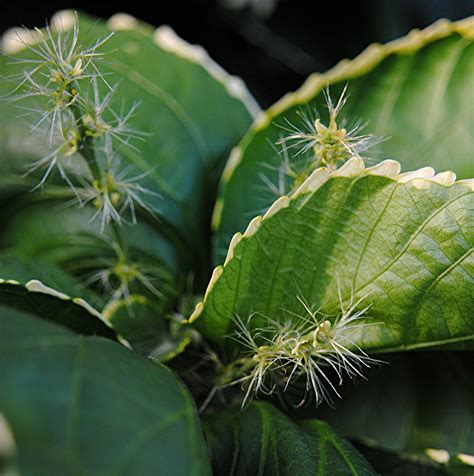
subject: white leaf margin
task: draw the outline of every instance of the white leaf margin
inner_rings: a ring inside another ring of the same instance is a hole
[[[455,173],[451,171],[445,171],[437,174],[432,167],[424,167],[411,172],[400,173],[402,165],[397,161],[388,159],[366,169],[363,158],[354,156],[338,169],[331,171],[326,167],[318,168],[305,180],[301,186],[290,195],[284,195],[278,198],[267,210],[263,215],[256,216],[251,220],[243,234],[239,232],[234,234],[229,246],[224,264],[214,268],[210,281],[205,292],[203,300],[197,304],[187,323],[193,323],[201,315],[209,295],[228,263],[232,260],[236,246],[243,240],[253,236],[261,226],[262,222],[273,216],[280,210],[289,206],[292,201],[304,195],[308,195],[308,198],[330,179],[337,177],[356,177],[367,175],[382,176],[400,183],[410,183],[419,189],[428,190],[432,184],[436,184],[449,187],[455,184],[463,186],[474,192],[474,179],[465,179],[457,181]]]
[[[414,29],[405,36],[382,45],[378,43],[371,44],[361,53],[352,60],[344,59],[325,73],[312,73],[297,91],[287,93],[267,110],[260,113],[242,140],[231,152],[224,169],[219,187],[219,195],[215,205],[212,220],[212,228],[215,232],[219,228],[224,207],[225,187],[236,170],[242,162],[246,150],[255,135],[270,126],[276,117],[295,106],[303,105],[315,97],[326,87],[340,81],[349,81],[372,70],[385,59],[390,56],[400,54],[411,54],[431,43],[449,36],[453,33],[457,33],[465,38],[474,40],[474,15],[455,22],[443,18],[422,30]]]

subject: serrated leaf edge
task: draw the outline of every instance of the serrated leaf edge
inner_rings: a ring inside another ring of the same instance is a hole
[[[111,324],[102,316],[103,315],[82,298],[76,297],[75,298],[61,292],[44,284],[39,280],[35,279],[28,281],[25,285],[15,280],[10,280],[0,279],[0,284],[7,284],[25,288],[28,292],[33,293],[45,294],[64,301],[70,301],[74,304],[86,310],[90,314],[99,319],[112,330],[113,328]]]
[[[364,161],[361,157],[352,157],[340,168],[331,172],[325,167],[317,168],[291,196],[284,195],[278,198],[263,215],[256,216],[249,223],[244,233],[237,232],[233,237],[229,246],[224,264],[216,267],[213,272],[204,296],[203,300],[197,304],[193,312],[186,322],[193,323],[201,314],[207,299],[214,286],[228,264],[233,259],[236,246],[244,239],[248,239],[255,234],[263,222],[274,215],[280,210],[289,206],[292,201],[300,198],[305,195],[309,196],[315,192],[330,179],[341,177],[349,177],[354,178],[366,175],[380,176],[404,184],[410,183],[417,188],[424,190],[428,189],[434,184],[449,187],[455,184],[463,186],[474,192],[474,179],[467,179],[456,181],[456,174],[451,171],[446,171],[436,174],[432,167],[424,167],[410,172],[400,173],[401,167],[400,163],[394,160],[388,159],[366,169]]]
[[[305,102],[314,97],[328,85],[337,81],[348,80],[361,75],[372,69],[388,56],[396,54],[407,54],[414,53],[430,43],[448,36],[453,33],[458,33],[465,38],[474,39],[474,15],[455,22],[444,19],[440,19],[423,30],[415,29],[411,31],[405,36],[382,45],[377,43],[370,45],[352,60],[344,59],[325,73],[315,73],[309,76],[303,84],[297,91],[288,93],[267,110],[260,113],[239,145],[233,149],[224,169],[219,187],[220,191],[214,210],[212,222],[212,229],[217,230],[220,224],[222,212],[224,207],[223,190],[233,174],[241,162],[244,151],[255,134],[269,126],[276,116],[294,106]]]

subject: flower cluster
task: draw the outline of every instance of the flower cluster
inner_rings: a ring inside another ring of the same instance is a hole
[[[261,179],[274,195],[278,196],[296,190],[317,167],[324,166],[330,170],[334,170],[350,158],[355,156],[359,156],[381,141],[371,134],[360,134],[367,124],[358,121],[349,128],[346,120],[338,118],[347,100],[347,85],[335,104],[332,99],[328,88],[323,91],[328,111],[328,123],[324,125],[317,111],[298,111],[298,115],[301,119],[300,124],[293,124],[287,118],[286,125],[279,125],[285,134],[280,137],[276,144],[281,150],[277,150],[278,165],[265,164],[273,171],[272,175],[278,174],[277,184],[263,173],[259,174]]]
[[[131,256],[132,252],[127,251],[118,241],[112,241],[111,246],[114,252],[112,256],[103,256],[95,261],[96,269],[83,283],[87,286],[96,285],[109,296],[108,305],[116,301],[123,300],[127,306],[133,302],[133,294],[138,292],[141,295],[146,294],[159,300],[163,298],[165,289],[169,292],[168,286],[171,278],[163,268],[157,263],[146,263],[141,259],[135,259]],[[104,237],[104,242],[108,242]]]
[[[291,382],[295,383],[303,380],[305,395],[300,404],[305,403],[310,395],[317,405],[324,401],[332,403],[332,393],[340,397],[336,387],[341,385],[345,374],[351,377],[363,377],[362,370],[369,367],[371,363],[382,363],[370,357],[354,342],[354,333],[357,329],[371,324],[365,322],[370,305],[360,309],[362,299],[350,303],[346,309],[341,305],[341,312],[336,316],[328,316],[318,311],[313,311],[304,300],[300,299],[306,315],[292,315],[293,319],[282,322],[264,318],[265,325],[252,329],[252,318],[262,319],[262,315],[254,314],[245,322],[239,318],[235,319],[237,331],[232,338],[245,348],[244,356],[237,360],[227,368],[227,374],[221,383],[233,385],[240,383],[245,391],[243,406],[252,395],[261,394],[269,395],[280,390],[285,391]],[[330,374],[331,370],[336,375],[337,383],[332,382]],[[228,383],[229,375],[238,375]]]
[[[119,150],[123,147],[134,147],[131,142],[145,136],[128,125],[137,108],[137,104],[132,105],[127,111],[116,112],[111,105],[117,86],[111,86],[95,64],[105,56],[98,49],[108,42],[113,33],[87,47],[81,45],[77,15],[70,30],[48,26],[43,30],[36,30],[19,35],[18,39],[29,51],[28,58],[14,58],[12,62],[25,66],[20,74],[11,78],[17,85],[9,98],[30,115],[38,116],[31,130],[36,133],[43,133],[48,150],[44,156],[29,165],[27,174],[42,169],[43,175],[35,188],[42,187],[55,169],[71,188],[81,204],[92,203],[97,209],[94,218],[101,214],[102,229],[111,222],[120,224],[126,221],[125,215],[135,222],[136,207],[148,209],[146,196],[151,194],[139,183],[145,174],[131,176],[130,170],[121,170]],[[74,170],[72,179],[68,168]],[[86,167],[80,166],[81,161]]]

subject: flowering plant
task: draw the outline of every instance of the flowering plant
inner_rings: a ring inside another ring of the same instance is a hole
[[[56,15],[44,29],[9,31],[3,36],[0,200],[2,204],[0,244],[0,462],[5,470],[29,474],[314,474],[371,474],[400,468],[456,474],[474,465],[474,432],[463,423],[472,415],[473,273],[473,182],[470,166],[473,145],[471,104],[462,99],[473,91],[465,72],[472,68],[473,21],[443,22],[387,45],[373,47],[351,62],[344,62],[325,74],[312,75],[299,91],[290,94],[266,111],[261,111],[241,80],[225,73],[201,47],[186,44],[166,25],[154,30],[126,14],[117,14],[104,24],[66,10]]]

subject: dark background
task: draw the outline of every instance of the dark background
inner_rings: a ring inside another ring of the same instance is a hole
[[[68,3],[57,1],[45,1],[34,4],[17,1],[3,2],[1,9],[0,27],[2,31],[11,26],[23,25],[27,27],[40,26],[59,9],[72,8],[106,19],[116,12],[125,12],[154,25],[169,24],[187,41],[203,45],[214,59],[231,73],[242,77],[263,108],[268,106],[288,91],[298,88],[310,72],[326,70],[342,59],[354,57],[372,42],[385,42],[406,34],[411,28],[423,28],[440,18],[461,19],[474,13],[474,0],[387,0],[343,1],[327,0],[323,2],[302,0],[179,0],[169,1],[151,0],[147,2],[131,1],[126,3],[101,1]]]

